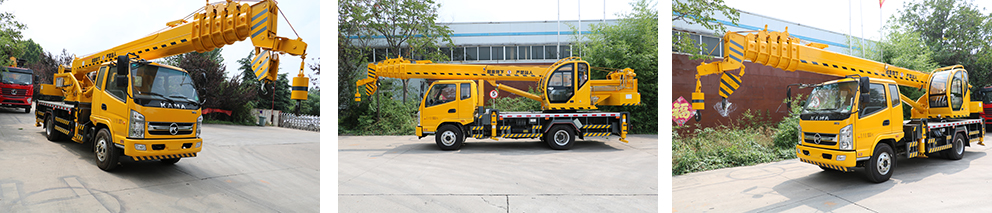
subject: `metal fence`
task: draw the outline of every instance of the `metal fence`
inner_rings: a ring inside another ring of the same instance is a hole
[[[320,120],[319,116],[306,115],[302,115],[298,116],[291,113],[280,113],[280,118],[279,127],[290,128],[320,132]]]

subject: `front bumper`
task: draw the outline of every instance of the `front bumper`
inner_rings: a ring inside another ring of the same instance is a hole
[[[857,165],[856,151],[847,151],[833,150],[801,145],[797,145],[796,148],[797,153],[796,154],[799,159],[803,162],[825,167],[841,171],[849,171]],[[837,160],[840,158],[844,158],[841,160]]]
[[[28,97],[20,97],[0,96],[0,106],[7,107],[29,108],[31,107],[31,103]]]
[[[165,159],[189,157],[195,157],[197,153],[201,151],[202,147],[202,138],[171,139],[128,139],[127,138],[117,140],[119,145],[122,143],[125,155],[130,157],[136,161]],[[136,144],[141,144],[145,145],[145,151],[137,150],[135,147]]]

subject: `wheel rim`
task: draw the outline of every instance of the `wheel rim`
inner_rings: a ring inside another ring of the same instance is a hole
[[[442,133],[441,137],[441,141],[443,145],[448,146],[452,146],[455,142],[457,139],[454,132],[450,131],[446,131]]]
[[[103,162],[106,160],[108,151],[107,148],[107,140],[101,137],[97,142],[96,145],[96,154],[98,161]]]
[[[49,118],[47,122],[46,120],[45,127],[46,135],[48,135],[50,136],[52,132],[52,127],[51,118]]]
[[[955,140],[954,149],[956,154],[957,153],[959,155],[963,153],[964,147],[963,142],[964,144],[963,138],[959,137],[957,138],[959,139]]]
[[[881,152],[876,163],[877,168],[878,172],[882,175],[886,175],[889,171],[891,167],[891,159],[890,155],[886,152]]]
[[[554,141],[557,145],[562,146],[564,146],[568,144],[569,143],[568,132],[565,130],[559,130],[555,132],[554,137]]]

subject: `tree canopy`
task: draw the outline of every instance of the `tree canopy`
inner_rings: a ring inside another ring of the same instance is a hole
[[[11,56],[22,56],[25,51],[25,45],[23,39],[22,31],[27,29],[27,26],[15,20],[15,16],[9,12],[2,12],[0,15],[0,66],[7,66],[13,63],[10,59]],[[5,0],[0,0],[1,5]]]
[[[676,1],[672,1],[672,21],[683,21],[689,24],[698,24],[709,30],[714,30],[716,33],[721,34],[726,32],[726,28],[722,23],[716,22],[715,16],[719,13],[728,18],[732,23],[736,25],[739,18],[739,13],[736,9],[726,6],[723,0],[680,0]],[[706,48],[705,44],[701,44],[696,41],[689,38],[687,33],[681,32],[672,36],[672,42],[673,50],[679,52],[692,54],[691,59],[711,58],[703,52]]]

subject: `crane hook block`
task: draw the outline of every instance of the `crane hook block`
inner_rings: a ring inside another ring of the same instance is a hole
[[[305,77],[301,72],[298,76],[293,78],[291,90],[291,100],[307,100],[309,78]]]

